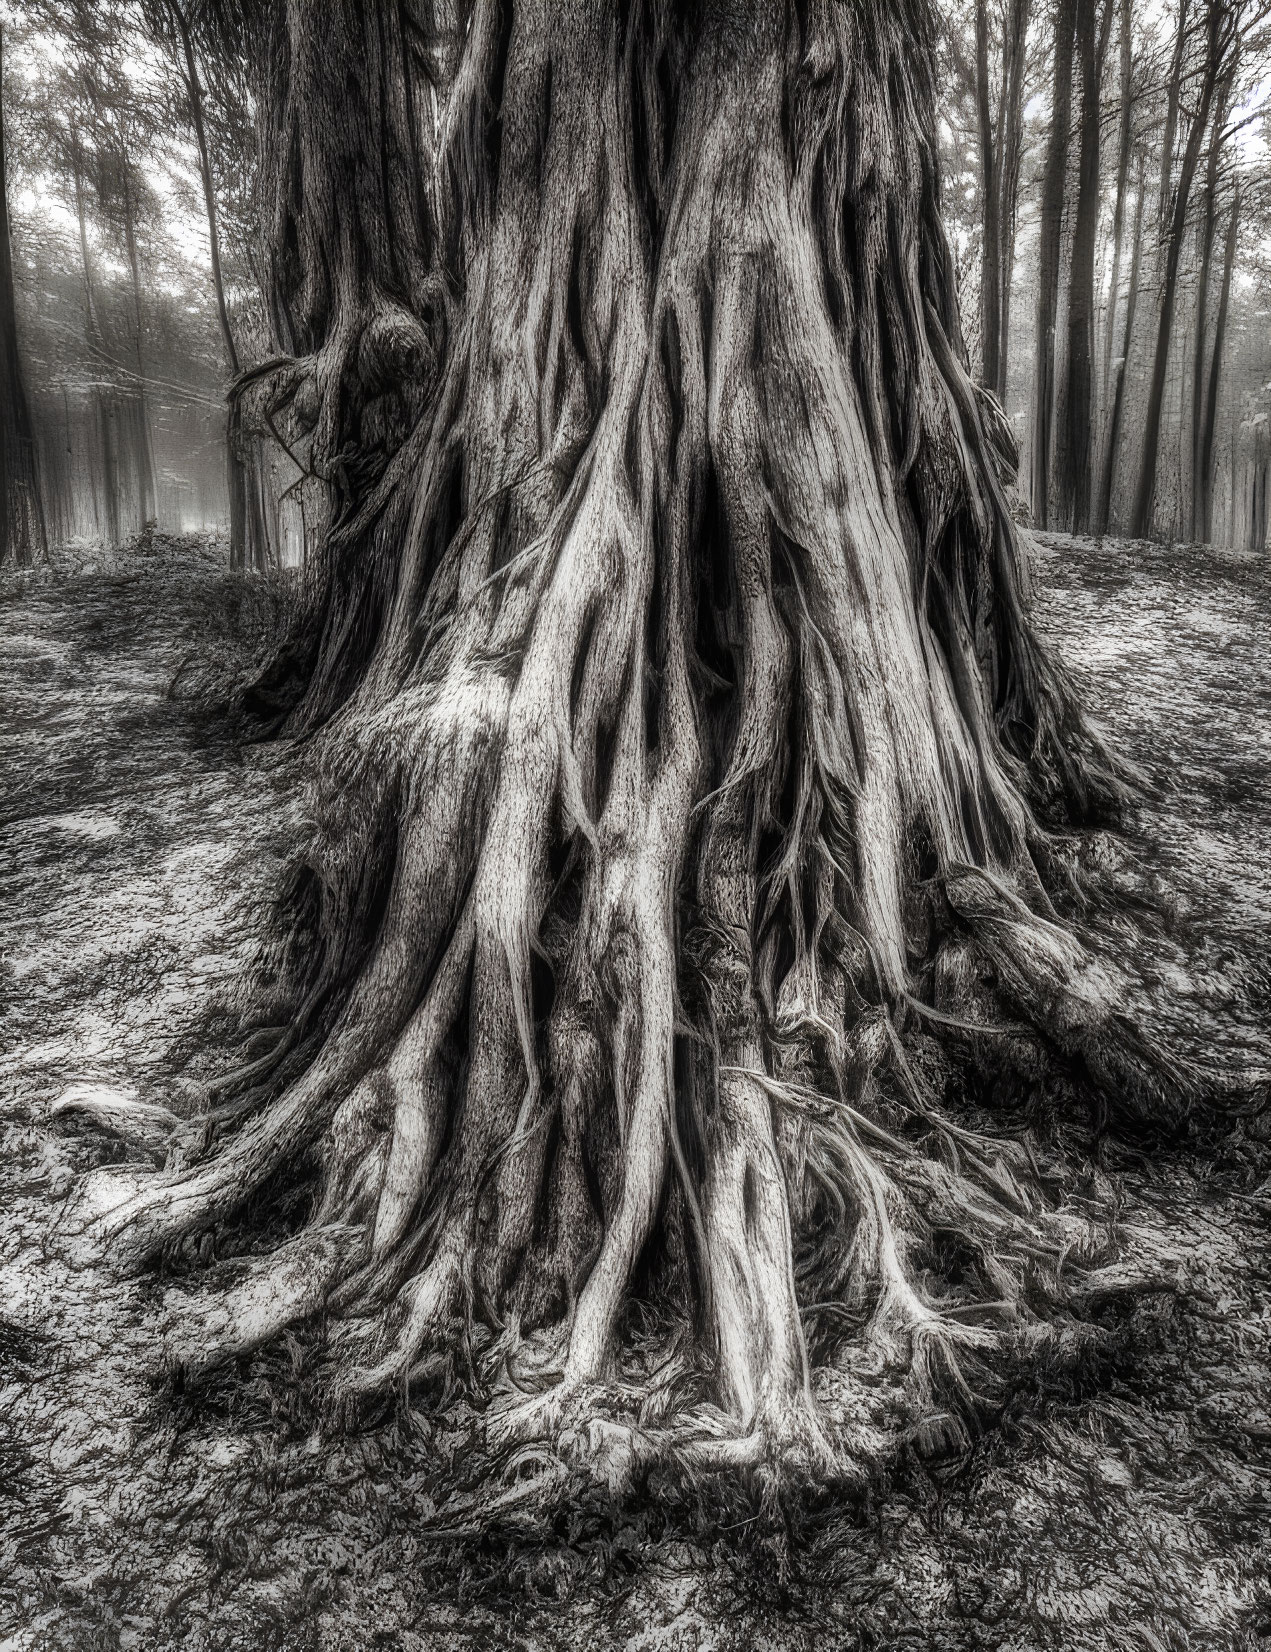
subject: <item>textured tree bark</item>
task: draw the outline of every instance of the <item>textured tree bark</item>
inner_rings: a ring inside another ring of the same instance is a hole
[[[336,1390],[348,1400],[445,1369],[464,1346],[500,1439],[549,1438],[621,1480],[656,1450],[694,1466],[837,1475],[880,1457],[896,1420],[965,1392],[963,1371],[1045,1343],[1079,1272],[1111,1254],[1109,1229],[1048,1197],[1025,1149],[973,1129],[966,1096],[1025,1089],[1049,1071],[1147,1112],[1176,1104],[1187,1086],[1128,1021],[1119,966],[1066,911],[1095,888],[1072,857],[1073,824],[1115,810],[1128,791],[1027,619],[1024,564],[964,355],[937,190],[931,17],[915,0],[641,7],[521,0],[474,7],[440,141],[436,216],[418,229],[439,298],[403,268],[398,299],[437,346],[408,362],[419,419],[333,534],[332,569],[357,555],[387,573],[378,596],[332,577],[319,648],[291,726],[320,729],[315,842],[293,889],[289,1032],[211,1111],[178,1134],[164,1171],[99,1173],[80,1195],[87,1241],[135,1261],[220,1224],[278,1172],[312,1164],[319,1180],[308,1224],[274,1253],[240,1265],[178,1344],[190,1375],[324,1309]],[[296,106],[296,120],[330,124],[344,104],[345,63]],[[368,279],[342,328],[366,334],[381,299]],[[326,305],[301,258],[294,272],[312,318]],[[371,30],[401,15],[386,5],[361,12]]]
[[[404,520],[363,535],[359,523],[378,511],[376,489],[420,413],[444,310],[429,205],[439,34],[445,39],[448,6],[423,0],[342,1],[320,8],[294,0],[274,0],[255,55],[261,155],[271,223],[267,285],[277,358],[242,374],[234,390],[234,414],[243,433],[285,443],[299,465],[327,486],[335,531],[322,542],[314,571],[319,633],[299,636],[256,685],[253,698],[260,709],[284,706],[302,679],[314,684],[306,712],[316,723],[338,703],[359,671],[360,652],[379,626],[393,576],[391,543],[406,529]]]
[[[1063,212],[1071,115],[1072,57],[1079,0],[1058,0],[1054,13],[1054,58],[1051,117],[1040,208],[1038,293],[1032,434],[1031,500],[1034,523],[1044,530],[1049,524],[1052,444],[1056,393],[1056,321],[1058,302]]]

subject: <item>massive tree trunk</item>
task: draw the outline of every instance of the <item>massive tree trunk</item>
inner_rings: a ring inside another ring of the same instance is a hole
[[[1043,529],[1049,525],[1051,465],[1056,389],[1056,323],[1058,304],[1063,216],[1071,115],[1072,59],[1078,0],[1057,0],[1054,12],[1054,57],[1051,116],[1040,207],[1038,288],[1032,438],[1031,504],[1034,522]]]
[[[18,347],[15,294],[10,235],[3,109],[0,105],[0,564],[9,559],[25,567],[47,552],[47,539],[38,470],[35,436]],[[0,84],[3,76],[3,38],[0,32]]]
[[[417,187],[316,196],[310,238],[287,239],[305,359],[278,365],[265,402],[305,398],[312,430],[370,430],[377,397],[420,416],[344,507],[330,537],[323,634],[289,727],[320,730],[316,837],[291,905],[308,919],[292,952],[294,1008],[283,1043],[235,1079],[239,1092],[178,1131],[166,1170],[98,1172],[79,1205],[93,1244],[141,1259],[219,1225],[279,1173],[310,1165],[318,1179],[308,1224],[271,1254],[242,1262],[179,1346],[190,1375],[324,1308],[338,1392],[350,1397],[435,1371],[463,1347],[506,1435],[571,1440],[618,1474],[670,1442],[687,1462],[842,1470],[877,1456],[898,1419],[960,1392],[959,1367],[1044,1345],[1079,1273],[1111,1253],[1111,1229],[1047,1195],[1027,1151],[984,1125],[987,1102],[1061,1073],[1069,1109],[1084,1094],[1152,1110],[1175,1082],[1125,1020],[1119,966],[1065,917],[1082,887],[1071,824],[1114,809],[1126,791],[1026,616],[1025,567],[965,360],[937,190],[930,14],[917,0],[675,7],[490,0],[475,7],[441,138],[435,223]],[[398,149],[347,82],[366,56],[309,78],[298,143]],[[324,29],[395,28],[399,6],[332,7]],[[405,209],[418,235],[413,248],[383,231]],[[331,229],[353,266],[331,263]]]

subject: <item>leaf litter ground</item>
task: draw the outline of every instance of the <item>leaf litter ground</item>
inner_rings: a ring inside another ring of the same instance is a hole
[[[241,1000],[270,889],[303,830],[303,753],[246,743],[226,710],[191,688],[242,666],[287,599],[281,584],[230,577],[216,542],[156,539],[153,549],[61,557],[53,569],[0,580],[0,1652],[73,1649],[624,1647],[647,1649],[898,1647],[1174,1651],[1271,1646],[1271,1310],[1266,1223],[1271,1197],[1263,1122],[1203,1133],[1146,1159],[1104,1143],[1103,1166],[1140,1241],[1183,1259],[1185,1287],[1116,1311],[1114,1351],[1080,1377],[1040,1378],[956,1463],[911,1457],[892,1484],[849,1506],[830,1500],[772,1518],[654,1485],[638,1508],[614,1508],[585,1487],[532,1515],[496,1486],[463,1483],[478,1422],[458,1404],[439,1419],[406,1409],[359,1433],[327,1439],[313,1426],[311,1348],[299,1337],[242,1364],[193,1404],[164,1383],[157,1326],[174,1279],[68,1270],[48,1238],[73,1175],[120,1152],[105,1136],[53,1126],[49,1105],[70,1082],[100,1081],[185,1112],[202,1081],[233,1060]],[[1264,561],[1210,551],[1049,538],[1037,547],[1041,620],[1081,677],[1093,709],[1161,786],[1136,828],[1143,851],[1175,890],[1176,927],[1160,973],[1209,1053],[1238,1052],[1267,1010],[1266,941],[1271,921],[1271,579]]]

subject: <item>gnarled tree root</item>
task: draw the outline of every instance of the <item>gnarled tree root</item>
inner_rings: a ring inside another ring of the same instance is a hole
[[[334,1386],[345,1399],[399,1385],[482,1327],[472,1380],[492,1394],[491,1437],[518,1448],[546,1438],[585,1454],[616,1484],[659,1449],[698,1471],[849,1477],[915,1419],[974,1404],[972,1378],[1105,1281],[1117,1249],[1112,1213],[1067,1200],[1063,1166],[960,1119],[955,1073],[1014,1073],[1021,1089],[1055,1075],[1147,1112],[1185,1104],[1187,1082],[1126,1019],[1126,979],[1055,904],[1080,889],[1058,832],[1130,794],[1027,621],[1024,564],[961,352],[935,186],[923,37],[907,6],[759,7],[739,35],[708,8],[664,63],[665,37],[607,6],[477,9],[442,154],[473,214],[462,290],[427,413],[386,474],[371,532],[401,529],[391,594],[338,711],[334,655],[317,665],[309,707],[322,732],[309,895],[317,919],[301,1017],[324,1034],[312,1062],[243,1116],[210,1115],[207,1144],[86,1213],[101,1248],[140,1259],[218,1224],[287,1166],[316,1164],[320,1183],[309,1229],[242,1273],[182,1360],[191,1374],[318,1310],[355,1328],[333,1346]],[[466,138],[496,61],[505,63],[497,201]],[[630,134],[641,121],[666,164],[647,190]],[[370,610],[330,610],[327,635],[354,636]]]

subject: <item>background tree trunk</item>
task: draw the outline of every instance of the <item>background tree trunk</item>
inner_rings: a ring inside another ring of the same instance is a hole
[[[1230,26],[1221,0],[1209,0],[1206,24],[1206,51],[1196,112],[1189,130],[1172,203],[1166,243],[1153,367],[1145,410],[1142,452],[1131,517],[1131,532],[1137,537],[1149,537],[1153,519],[1161,421],[1176,306],[1178,274],[1192,184],[1210,118],[1226,46],[1230,43]]]
[[[10,233],[4,111],[0,100],[0,563],[9,558],[22,567],[47,554],[47,538],[32,419],[18,345],[15,292]],[[3,83],[3,31],[0,27],[0,87]]]
[[[1196,281],[1194,360],[1192,377],[1191,446],[1189,455],[1190,491],[1189,537],[1192,542],[1207,537],[1204,527],[1206,485],[1204,481],[1206,461],[1201,452],[1205,444],[1204,423],[1209,293],[1214,242],[1216,233],[1218,184],[1225,136],[1225,125],[1236,61],[1234,57],[1216,97],[1207,160],[1200,230]]]
[[[1044,530],[1049,524],[1051,461],[1056,382],[1056,319],[1058,303],[1063,216],[1071,111],[1072,58],[1078,0],[1057,0],[1054,13],[1054,57],[1052,107],[1040,206],[1038,295],[1032,433],[1031,501],[1034,523]]]
[[[1077,56],[1081,72],[1081,110],[1079,132],[1078,188],[1071,248],[1062,404],[1064,417],[1056,453],[1056,484],[1060,522],[1074,534],[1088,532],[1092,481],[1094,320],[1095,316],[1095,255],[1100,206],[1099,186],[1101,110],[1100,103],[1101,68],[1111,10],[1110,0],[1105,0],[1101,29],[1098,0],[1077,0],[1074,30]]]
[[[326,486],[333,529],[318,546],[314,571],[318,635],[302,628],[254,686],[251,701],[263,711],[285,712],[302,681],[311,684],[305,711],[315,727],[339,704],[362,669],[366,638],[378,632],[394,575],[390,551],[406,524],[363,530],[380,509],[382,483],[421,411],[444,314],[427,186],[433,137],[431,80],[438,48],[431,10],[406,0],[340,1],[320,11],[299,6],[274,9],[256,67],[262,165],[272,209],[267,288],[275,345],[290,365],[279,373],[277,359],[240,375],[233,408],[244,439],[285,440],[299,462]],[[477,161],[462,145],[484,145],[484,123],[454,142],[460,167]],[[446,216],[444,233],[462,232]]]
[[[210,259],[218,321],[227,365],[232,380],[238,377],[241,364],[228,310],[222,266],[215,181],[213,177],[205,124],[203,89],[189,21],[179,0],[164,0],[175,31],[195,139],[208,231]],[[265,554],[252,535],[252,519],[248,509],[248,490],[253,484],[245,465],[233,402],[227,412],[225,443],[227,486],[229,505],[229,558],[231,569],[256,568],[265,565]]]
[[[1010,0],[1003,44],[1003,88],[998,126],[1001,156],[998,173],[1001,201],[999,213],[1001,265],[998,287],[1000,295],[1000,335],[997,380],[990,387],[1005,408],[1010,348],[1010,323],[1024,130],[1023,110],[1031,0]]]
[[[120,156],[126,253],[130,270],[134,333],[134,358],[136,366],[136,384],[129,419],[136,480],[139,525],[144,531],[156,518],[156,494],[152,434],[150,421],[143,339],[141,284],[136,229],[131,158],[124,150]]]
[[[1178,0],[1178,10],[1169,71],[1166,84],[1166,109],[1163,123],[1156,220],[1157,241],[1164,244],[1169,226],[1173,185],[1173,165],[1190,18],[1190,0]]]
[[[981,297],[982,382],[996,393],[1001,381],[1001,325],[1003,262],[1000,185],[998,168],[1000,132],[994,132],[989,64],[988,0],[976,0],[976,96],[980,154],[982,214]],[[998,125],[1006,117],[1004,108]]]
[[[113,547],[120,543],[119,478],[116,457],[114,401],[103,385],[106,354],[96,295],[92,260],[89,247],[84,189],[84,170],[79,133],[72,120],[71,138],[74,195],[85,299],[85,336],[94,379],[91,395],[96,453],[89,456],[90,476],[100,476],[100,494],[94,484],[93,501],[95,524],[100,533],[104,513],[106,542]]]
[[[1222,282],[1201,421],[1197,474],[1200,499],[1199,536],[1206,544],[1212,541],[1213,522],[1214,450],[1218,396],[1240,217],[1241,196],[1238,188],[1232,198],[1225,243]]]
[[[1126,196],[1128,191],[1133,139],[1134,106],[1132,40],[1132,0],[1120,0],[1120,93],[1116,176],[1112,228],[1113,253],[1105,333],[1102,378],[1102,397],[1105,408],[1109,405],[1109,384],[1120,291]]]

